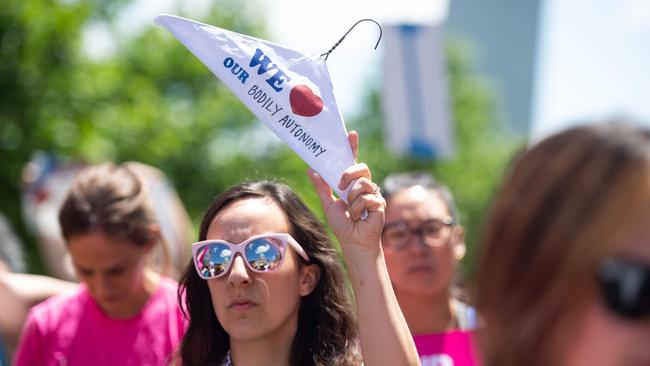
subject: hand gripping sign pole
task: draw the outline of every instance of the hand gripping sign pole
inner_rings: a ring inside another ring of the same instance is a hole
[[[184,18],[168,15],[160,15],[153,20],[167,29],[180,41],[226,85],[230,88],[247,107],[311,167],[322,176],[339,197],[347,201],[348,187],[345,191],[338,188],[338,182],[344,170],[355,164],[351,148],[347,139],[347,132],[333,93],[333,88],[325,61],[331,50],[322,56],[309,56],[297,51],[271,42],[226,30]]]

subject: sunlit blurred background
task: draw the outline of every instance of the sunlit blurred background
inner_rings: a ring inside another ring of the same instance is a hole
[[[511,157],[529,141],[585,119],[624,116],[650,122],[650,2],[643,0],[578,0],[570,1],[460,0],[442,1],[404,0],[392,2],[331,0],[326,2],[287,0],[211,1],[137,0],[4,0],[0,8],[0,209],[25,254],[12,253],[18,271],[48,273],[36,243],[44,235],[37,225],[57,230],[55,196],[62,196],[77,166],[106,161],[138,161],[162,170],[166,186],[176,190],[195,227],[204,208],[225,188],[244,179],[278,178],[288,183],[320,214],[319,204],[305,174],[306,165],[247,110],[242,103],[169,33],[153,24],[152,17],[161,13],[176,14],[315,54],[326,52],[358,19],[372,18],[383,24],[428,24],[437,26],[442,43],[439,54],[445,66],[445,86],[455,149],[449,157],[435,159],[398,154],[386,147],[382,92],[384,44],[373,50],[379,31],[371,22],[359,24],[327,59],[335,92],[348,128],[360,131],[360,160],[367,162],[378,182],[389,173],[411,169],[428,170],[449,187],[456,197],[469,248],[466,265],[472,267],[472,250],[490,197]],[[194,228],[188,240],[197,238]]]

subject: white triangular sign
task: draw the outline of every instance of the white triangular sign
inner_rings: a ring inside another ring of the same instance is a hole
[[[344,170],[355,164],[344,123],[333,93],[333,88],[326,64],[322,58],[305,55],[301,52],[263,40],[229,31],[191,20],[169,15],[160,15],[153,20],[162,25],[178,39],[226,85],[230,88],[251,111],[288,145],[311,167],[320,174],[340,198],[347,198],[347,190],[337,189],[338,182]]]

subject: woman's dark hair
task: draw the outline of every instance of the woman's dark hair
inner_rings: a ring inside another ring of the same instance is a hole
[[[310,262],[320,267],[320,279],[313,291],[307,296],[302,298],[298,317],[298,326],[290,351],[291,365],[353,365],[361,363],[357,345],[358,332],[351,301],[344,282],[343,271],[336,251],[322,224],[291,189],[280,183],[269,181],[254,181],[240,184],[229,189],[215,200],[204,214],[200,228],[199,241],[206,239],[208,229],[214,217],[221,211],[234,202],[246,199],[266,198],[271,200],[283,210],[291,226],[291,234],[310,256]],[[207,283],[197,275],[191,260],[180,279],[179,300],[185,314],[189,319],[189,326],[181,344],[180,354],[183,366],[218,364],[223,361],[230,348],[229,336],[218,321],[212,303]]]
[[[383,196],[388,204],[392,197],[403,190],[416,186],[420,186],[428,190],[436,192],[446,206],[449,213],[456,222],[458,222],[458,214],[454,199],[448,187],[435,180],[429,173],[422,171],[413,171],[389,175],[384,180],[381,190]]]

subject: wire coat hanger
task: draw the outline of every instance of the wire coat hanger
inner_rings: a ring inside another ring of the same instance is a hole
[[[372,19],[366,18],[367,19],[362,19],[358,21],[348,29],[348,30],[330,49],[326,52],[320,55],[321,57],[325,56],[325,60],[326,62],[329,56],[332,52],[344,39],[352,30],[355,26],[364,21],[369,21],[373,22],[378,26],[379,30],[379,36],[374,48],[376,50],[382,37],[383,33],[383,31],[381,25],[376,21]]]

